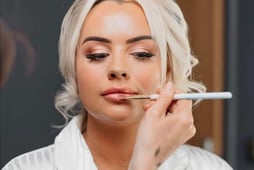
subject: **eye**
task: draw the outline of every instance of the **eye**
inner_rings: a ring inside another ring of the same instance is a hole
[[[142,60],[148,59],[154,56],[154,54],[149,52],[134,52],[130,54],[132,55],[137,58],[137,59]]]
[[[86,58],[92,61],[97,61],[102,60],[108,56],[110,55],[106,53],[90,53],[92,54],[88,54],[87,53]]]

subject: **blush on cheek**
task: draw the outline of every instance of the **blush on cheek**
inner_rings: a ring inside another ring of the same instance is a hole
[[[155,73],[151,74],[151,70],[149,75],[149,72],[143,73],[142,73],[140,77],[139,75],[139,82],[142,82],[144,88],[145,86],[146,88],[146,90],[152,93],[153,91],[154,93],[156,89],[160,87],[160,73],[154,74]]]

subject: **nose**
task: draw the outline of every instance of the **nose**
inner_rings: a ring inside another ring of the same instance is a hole
[[[108,73],[108,79],[110,80],[117,79],[121,80],[119,79],[127,79],[125,80],[129,79],[130,75],[127,71],[121,70],[110,70]]]
[[[125,54],[121,48],[117,49],[115,49],[112,53],[111,61],[110,61],[107,75],[109,80],[126,80],[130,78],[130,75],[128,63],[129,63],[126,57],[125,56],[124,58]]]

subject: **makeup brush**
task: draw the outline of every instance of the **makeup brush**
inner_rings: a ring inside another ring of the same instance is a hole
[[[232,98],[232,93],[230,92],[209,92],[205,93],[181,93],[175,94],[173,99],[175,100],[186,99],[196,100],[209,99],[228,99]],[[146,99],[155,100],[160,96],[157,94],[153,94],[149,95],[134,95],[126,97],[125,99]]]

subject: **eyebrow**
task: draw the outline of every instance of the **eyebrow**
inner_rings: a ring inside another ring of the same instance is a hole
[[[82,43],[83,44],[86,42],[91,41],[95,41],[107,43],[111,43],[112,42],[108,39],[101,37],[93,36],[89,36],[91,37],[87,37]]]
[[[83,45],[85,42],[92,41],[96,41],[106,43],[111,43],[112,41],[106,38],[95,36],[90,36],[86,38],[85,39],[82,43]],[[138,36],[127,40],[126,43],[128,44],[133,43],[139,41],[148,39],[149,40],[153,40],[153,38],[149,35],[140,35],[142,36]]]
[[[128,44],[143,40],[147,40],[146,39],[150,40],[154,39],[149,35],[141,35],[143,36],[138,36],[127,40],[126,43]]]

